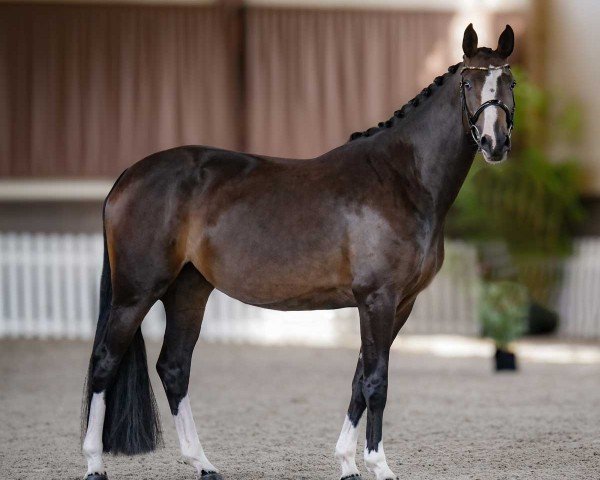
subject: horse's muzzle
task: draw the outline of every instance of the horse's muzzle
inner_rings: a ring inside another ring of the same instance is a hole
[[[511,140],[510,135],[498,134],[497,141],[494,146],[492,139],[489,135],[484,135],[481,139],[480,145],[483,154],[486,161],[491,162],[499,162],[505,159],[511,147]]]

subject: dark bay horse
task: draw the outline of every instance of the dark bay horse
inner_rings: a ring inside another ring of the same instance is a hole
[[[281,159],[196,146],[180,147],[151,155],[126,170],[117,181],[104,203],[105,252],[99,319],[89,368],[83,418],[85,435],[83,450],[88,462],[87,480],[106,480],[102,452],[133,454],[153,450],[160,441],[160,430],[147,370],[144,342],[140,328],[144,316],[157,300],[164,302],[167,318],[164,342],[157,366],[173,415],[184,458],[204,480],[223,479],[204,454],[196,430],[187,393],[192,353],[199,335],[205,306],[214,287],[247,304],[278,310],[328,309],[357,306],[360,316],[361,345],[348,411],[335,451],[344,478],[361,479],[355,460],[360,417],[367,410],[365,466],[379,480],[396,479],[386,462],[382,442],[382,420],[387,394],[389,350],[393,341],[410,314],[415,298],[428,285],[442,264],[444,219],[460,188],[479,148],[488,162],[502,161],[509,151],[514,109],[514,81],[506,60],[513,50],[514,32],[507,25],[495,50],[477,47],[477,35],[470,24],[463,38],[464,61],[451,67],[387,121],[352,137],[347,143],[319,157],[307,160]]]

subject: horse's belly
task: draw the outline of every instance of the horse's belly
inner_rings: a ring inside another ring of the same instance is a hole
[[[265,261],[243,265],[238,264],[238,268],[233,268],[226,262],[221,269],[219,262],[213,263],[213,268],[206,278],[218,289],[229,296],[245,303],[265,308],[280,310],[309,310],[342,308],[356,305],[349,280],[335,273],[333,268],[329,269],[313,268],[302,268],[294,269],[272,262]]]
[[[267,255],[259,251],[242,255],[235,249],[229,249],[227,254],[222,255],[214,251],[210,262],[205,262],[197,266],[210,283],[224,293],[245,303],[271,309],[284,310],[306,310],[342,308],[354,305],[354,298],[352,293],[350,273],[340,260],[330,256],[291,256],[284,259],[274,253]]]
[[[320,214],[306,205],[287,204],[276,207],[262,204],[251,207],[237,205],[215,216],[212,222],[201,219],[195,228],[199,242],[194,244],[188,254],[190,259],[209,282],[224,293],[245,303],[273,309],[294,310],[328,309],[345,307],[353,304],[351,269],[344,241],[345,226],[343,217],[328,211]]]
[[[287,311],[316,310],[333,309],[351,307],[356,305],[351,289],[343,288],[332,288],[303,294],[293,297],[259,303],[255,301],[246,299],[238,299],[244,302],[256,306],[276,310]]]

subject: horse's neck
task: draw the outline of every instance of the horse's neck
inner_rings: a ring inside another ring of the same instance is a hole
[[[438,223],[442,224],[463,183],[472,164],[476,150],[463,125],[459,89],[460,74],[456,73],[447,79],[442,86],[420,105],[413,110],[398,126],[395,134],[404,143],[409,145],[414,153],[414,162],[424,188],[429,194],[432,201]]]

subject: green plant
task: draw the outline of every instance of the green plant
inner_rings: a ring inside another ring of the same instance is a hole
[[[573,230],[583,217],[583,211],[579,198],[579,167],[575,162],[569,161],[553,163],[537,149],[532,148],[515,154],[508,162],[494,167],[478,163],[473,167],[450,215],[448,229],[449,235],[478,241],[503,240],[514,255],[562,255],[570,252]]]
[[[522,284],[506,281],[496,281],[483,283],[479,307],[479,316],[482,327],[483,335],[492,339],[498,349],[506,350],[510,343],[523,335],[526,330],[526,319],[529,305],[527,289]]]

